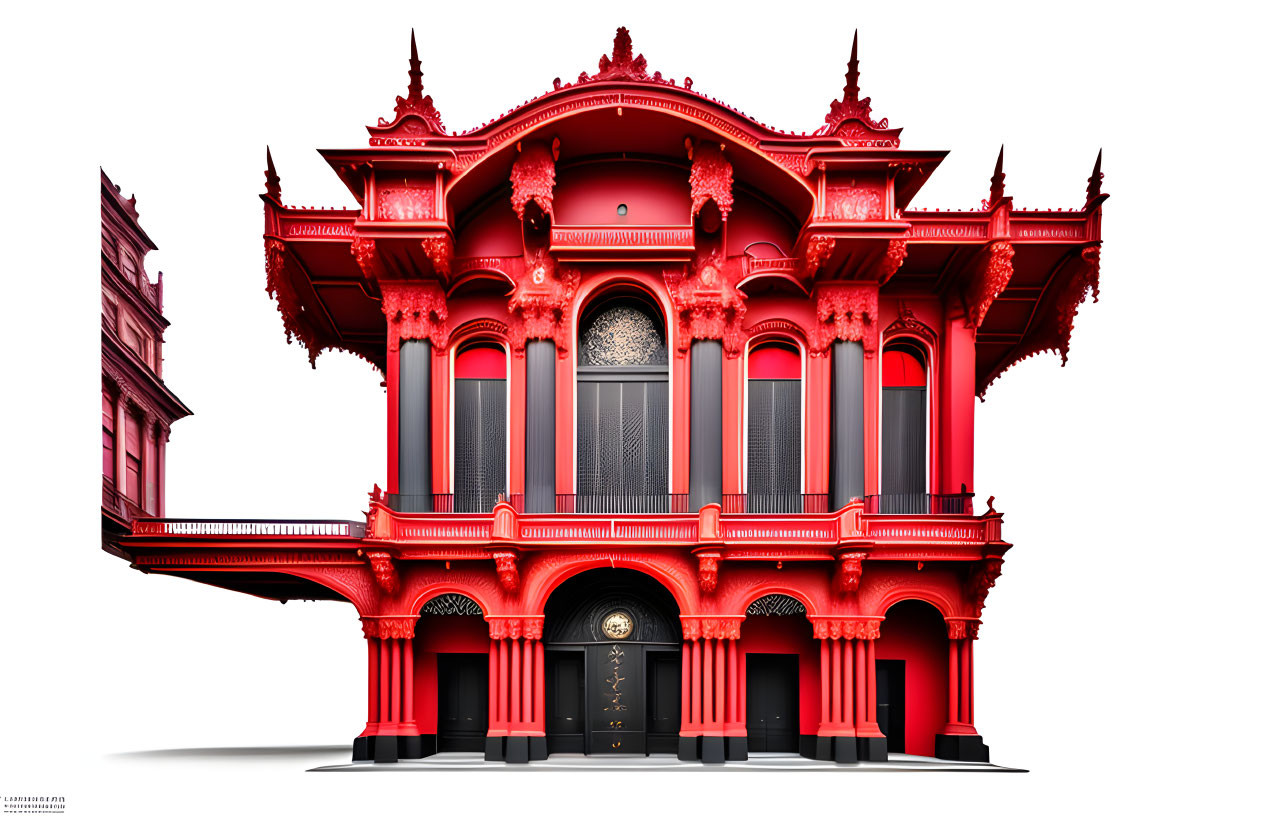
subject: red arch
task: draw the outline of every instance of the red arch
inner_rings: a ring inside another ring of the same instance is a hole
[[[634,556],[616,559],[609,557],[575,560],[544,561],[530,572],[524,580],[523,591],[523,613],[543,616],[545,606],[552,593],[563,583],[572,577],[586,571],[603,567],[634,570],[648,575],[668,590],[682,615],[693,615],[698,612],[693,590],[674,575]]]
[[[420,615],[421,609],[426,602],[440,595],[451,593],[463,596],[475,602],[480,608],[485,619],[490,613],[494,613],[491,602],[467,585],[460,585],[441,582],[426,585],[415,597],[410,606],[410,615],[416,617]]]

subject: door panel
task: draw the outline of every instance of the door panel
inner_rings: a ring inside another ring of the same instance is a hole
[[[748,654],[746,658],[747,690],[747,723],[749,752],[797,752],[799,748],[798,677],[799,671],[798,656],[794,654]]]
[[[677,753],[679,740],[681,691],[680,684],[680,652],[671,653],[651,651],[646,654],[647,675],[647,753]]]
[[[546,651],[546,706],[547,716],[546,729],[548,752],[553,753],[585,753],[585,698],[584,653],[580,651]]]
[[[488,657],[486,653],[474,654],[437,654],[439,698],[438,702],[437,747],[438,751],[483,751],[488,728]]]
[[[888,751],[894,753],[905,753],[905,660],[876,660],[876,714],[877,724],[888,740]]]
[[[590,734],[589,753],[646,754],[645,704],[645,686],[643,675],[644,645],[612,642],[587,646],[587,698]]]

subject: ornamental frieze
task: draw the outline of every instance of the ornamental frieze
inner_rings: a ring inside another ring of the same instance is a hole
[[[739,639],[741,626],[745,616],[724,616],[712,617],[686,616],[682,615],[681,619],[683,638],[692,641],[711,639]]]
[[[883,203],[883,193],[873,185],[863,184],[852,184],[848,185],[827,185],[826,190],[826,214],[829,219],[839,221],[877,221],[884,218]]]
[[[810,619],[813,627],[813,637],[819,639],[874,640],[880,638],[880,630],[883,619],[873,618],[846,618],[814,617]]]
[[[544,616],[503,617],[486,617],[489,628],[489,638],[494,639],[514,639],[541,640],[543,633]]]

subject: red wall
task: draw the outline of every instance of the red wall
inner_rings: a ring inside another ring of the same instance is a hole
[[[744,666],[746,653],[785,654],[797,654],[799,658],[799,702],[800,734],[816,734],[820,723],[820,642],[812,637],[812,628],[804,617],[758,617],[746,617],[742,624],[739,644]],[[744,722],[747,715],[743,712]]]
[[[488,653],[490,640],[488,626],[483,618],[472,616],[444,616],[440,617],[422,617],[417,626],[414,642],[414,712],[420,734],[436,734],[438,709],[437,692],[437,653]]]
[[[905,661],[906,753],[925,756],[934,756],[935,733],[943,730],[946,720],[947,698],[947,636],[945,624],[939,612],[931,605],[918,601],[905,601],[892,606],[887,612],[877,644],[876,659],[900,659]]]
[[[584,164],[558,171],[554,193],[554,216],[559,225],[690,225],[691,202],[687,171],[675,167],[651,163],[619,162],[611,163]],[[627,205],[627,214],[623,216],[616,214],[619,203]]]

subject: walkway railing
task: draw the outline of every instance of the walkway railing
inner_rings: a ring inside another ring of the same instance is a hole
[[[721,509],[724,514],[822,514],[830,512],[828,494],[788,492],[776,492],[772,493],[749,493],[727,494],[722,496]]]
[[[133,521],[132,534],[140,536],[186,536],[215,535],[264,536],[292,536],[365,538],[365,523],[352,521],[285,519],[212,519],[138,518]]]

